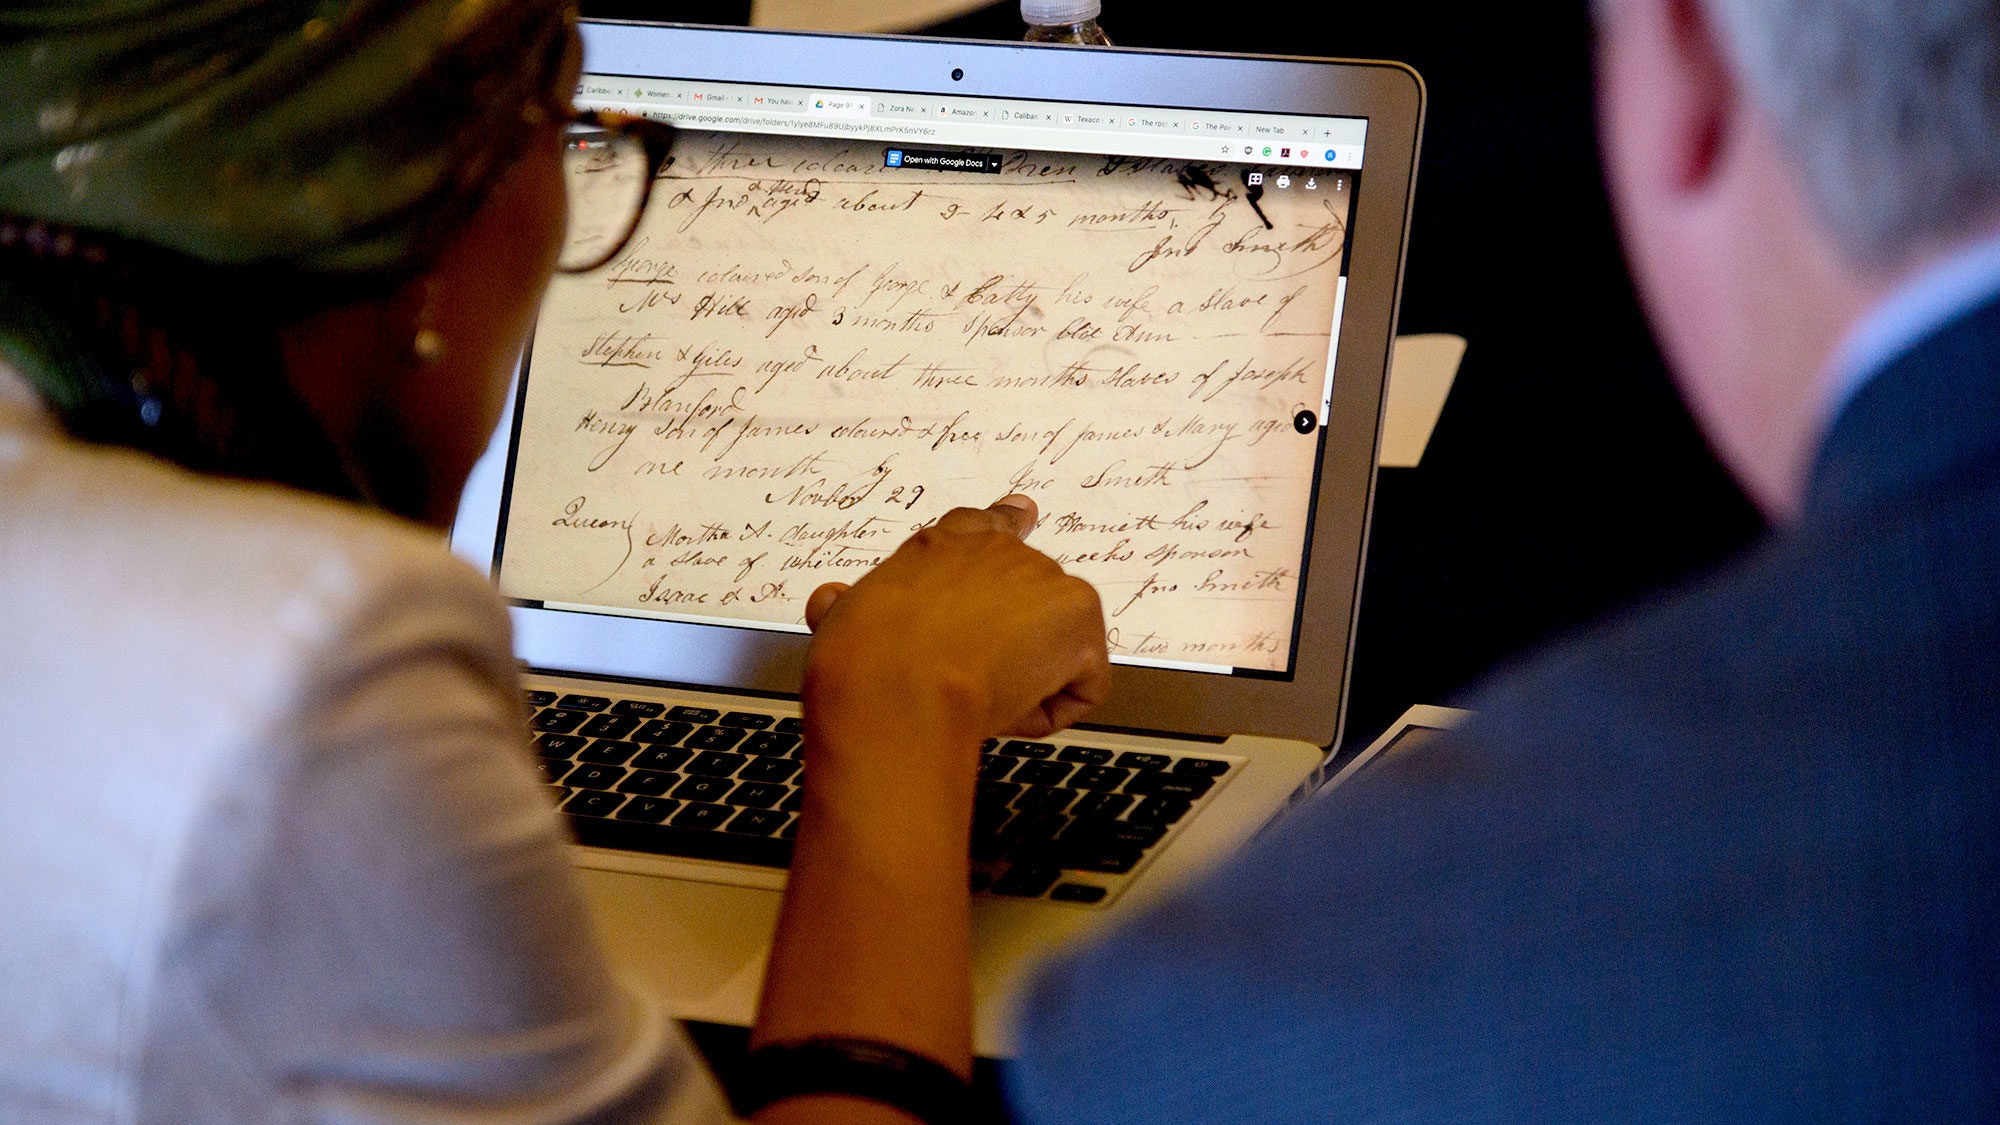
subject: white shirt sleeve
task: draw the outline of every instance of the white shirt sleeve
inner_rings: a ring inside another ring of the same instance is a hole
[[[504,612],[482,579],[441,551],[389,550],[357,564],[328,567],[290,613],[305,649],[294,701],[218,781],[181,858],[148,1010],[142,1014],[138,1120],[336,1123],[723,1121],[729,1118],[708,1072],[660,1005],[614,979],[595,941],[546,792],[533,775]]]

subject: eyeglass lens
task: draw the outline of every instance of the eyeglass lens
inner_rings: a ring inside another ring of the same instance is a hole
[[[636,226],[646,193],[649,164],[643,143],[636,137],[587,125],[571,125],[564,137],[564,168],[568,214],[566,234],[557,267],[565,271],[583,271],[603,264],[619,250]]]

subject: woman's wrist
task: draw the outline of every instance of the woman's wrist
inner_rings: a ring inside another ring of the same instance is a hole
[[[844,665],[834,656],[809,666],[802,691],[807,763],[816,781],[823,778],[828,786],[857,782],[870,786],[958,781],[969,795],[979,744],[987,732],[986,701],[965,677],[937,667],[896,667]]]

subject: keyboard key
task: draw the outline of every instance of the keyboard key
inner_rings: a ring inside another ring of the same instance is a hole
[[[1212,778],[1227,773],[1231,763],[1219,760],[1191,757],[1178,760],[1173,767],[1175,774]]]
[[[692,757],[692,752],[684,749],[663,745],[652,745],[643,750],[630,764],[635,768],[660,771],[677,771]]]
[[[563,812],[578,816],[605,817],[611,815],[627,798],[613,793],[586,789],[577,791],[562,806]]]
[[[1076,768],[1066,763],[1051,761],[1027,761],[1015,770],[1011,780],[1025,784],[1053,786],[1061,784]]]
[[[632,737],[636,741],[651,744],[675,744],[695,729],[691,723],[656,720],[647,721]]]
[[[1062,883],[1049,892],[1050,900],[1086,904],[1096,903],[1104,899],[1107,893],[1106,888],[1086,884],[1070,883]]]
[[[1055,747],[1052,743],[1015,740],[1010,740],[1003,745],[1000,752],[1020,757],[1035,758],[1045,758],[1054,753]]]
[[[799,828],[800,820],[794,816],[777,835],[779,840],[790,841],[795,839]]]
[[[550,758],[540,758],[537,763],[537,768],[542,780],[546,783],[553,785],[562,781],[563,777],[576,768],[569,761]]]
[[[1000,744],[1000,740],[996,738],[989,738],[983,741],[981,749],[983,753],[989,754],[996,751]]]
[[[568,734],[573,731],[590,717],[590,712],[557,708],[548,708],[538,713],[530,719],[531,729],[540,732]]]
[[[636,729],[642,721],[634,717],[611,714],[600,714],[585,724],[577,733],[591,737],[621,739]]]
[[[676,706],[669,709],[665,717],[669,720],[694,724],[712,723],[719,716],[719,712],[713,709],[689,706]]]
[[[734,806],[768,809],[775,805],[788,794],[787,786],[750,781],[746,781],[737,785],[726,798],[726,802]]]
[[[1121,874],[1131,871],[1144,855],[1139,849],[1106,846],[1092,849],[1064,850],[1061,866],[1066,869],[1108,874]]]
[[[991,755],[982,757],[978,770],[978,777],[985,781],[1002,781],[1018,764],[1025,760],[1004,755]]]
[[[798,789],[793,789],[787,798],[777,807],[783,811],[797,812],[802,809],[803,799],[803,791]]]
[[[599,739],[591,744],[579,757],[579,761],[598,764],[623,765],[642,749],[638,743],[611,739]]]
[[[1111,750],[1094,747],[1071,746],[1061,749],[1057,755],[1059,760],[1090,765],[1104,765],[1112,760],[1113,754]]]
[[[783,758],[767,758],[753,759],[736,774],[740,780],[774,783],[783,783],[789,781],[801,769],[801,763]]]
[[[1030,786],[1013,802],[1016,810],[1026,813],[1063,813],[1077,794],[1075,790]]]
[[[992,862],[1002,859],[1013,842],[1005,830],[1012,812],[1003,806],[977,806],[972,823],[971,848],[971,859],[976,862]]]
[[[739,748],[742,752],[759,755],[783,757],[799,745],[801,736],[771,731],[762,731],[749,736]]]
[[[1132,774],[1130,770],[1113,766],[1095,765],[1080,766],[1076,773],[1066,783],[1069,787],[1092,790],[1114,790]]]
[[[616,714],[630,716],[642,719],[654,719],[663,714],[666,708],[664,704],[650,701],[630,700],[620,700],[612,706],[611,711]]]
[[[975,870],[970,873],[969,884],[970,893],[979,894],[988,891],[992,885],[994,878],[991,873],[979,870]]]
[[[1186,815],[1192,809],[1192,802],[1182,797],[1163,796],[1149,798],[1139,803],[1127,816],[1127,822],[1137,824],[1171,825]]]
[[[763,730],[774,725],[775,717],[766,714],[736,711],[731,711],[715,721],[718,725],[753,730]]]
[[[677,774],[646,770],[634,770],[617,788],[617,792],[652,797],[663,797],[682,779]]]
[[[720,778],[733,776],[737,771],[750,760],[743,755],[723,752],[708,752],[697,755],[684,769],[687,773]]]
[[[696,803],[687,805],[674,815],[670,822],[673,826],[682,828],[713,829],[720,827],[737,811],[725,805]]]
[[[1050,889],[1060,877],[1060,871],[1053,864],[1041,862],[1015,863],[1005,875],[994,884],[991,892],[997,895],[1020,897],[1038,897]]]
[[[555,704],[558,694],[552,691],[536,689],[525,689],[523,694],[526,701],[530,705],[538,708]]]
[[[1006,826],[1003,833],[1009,844],[1009,854],[1018,857],[1037,854],[1046,854],[1053,850],[1053,840],[1069,823],[1068,818],[1060,814],[1022,812],[1017,814]]]
[[[679,802],[672,799],[640,796],[628,801],[616,814],[618,820],[652,824],[660,823],[679,806]]]
[[[612,790],[626,777],[628,770],[615,766],[587,764],[580,764],[562,778],[564,784],[572,788],[598,790]]]
[[[671,793],[675,798],[688,801],[719,802],[736,784],[728,779],[701,776],[689,776]]]
[[[1160,754],[1136,752],[1125,752],[1118,756],[1116,764],[1120,767],[1149,771],[1166,769],[1171,763],[1172,759],[1165,755]]]
[[[1112,821],[1093,821],[1072,828],[1069,835],[1092,838],[1106,843],[1142,849],[1150,848],[1164,838],[1167,830],[1166,826],[1158,824]]]
[[[1125,792],[1143,795],[1171,796],[1192,799],[1200,798],[1213,787],[1214,781],[1211,777],[1151,772],[1134,775],[1125,787]]]
[[[1012,803],[1023,791],[1024,787],[1013,783],[989,781],[980,781],[977,785],[975,797],[975,805],[993,804],[1004,808],[1011,807]]]
[[[777,868],[788,866],[793,846],[786,840],[685,828],[613,818],[578,816],[565,820],[573,836],[582,844],[667,855],[745,863]],[[735,810],[721,809],[725,815]],[[633,798],[634,803],[649,799]]]
[[[1099,792],[1090,792],[1084,794],[1071,810],[1071,814],[1077,818],[1109,819],[1117,817],[1134,803],[1135,798],[1127,794]]]
[[[611,700],[606,697],[571,693],[563,696],[556,705],[563,708],[593,712],[603,711],[611,705]]]
[[[569,758],[588,743],[587,739],[576,735],[544,734],[536,738],[534,744],[538,755],[547,758]]]
[[[743,809],[728,824],[725,830],[734,833],[761,836],[768,836],[784,825],[790,814],[774,810],[753,807]]]
[[[732,748],[743,739],[747,732],[740,729],[712,726],[700,727],[682,741],[682,745],[699,750],[727,750]]]
[[[1076,824],[1058,840],[1055,859],[1063,868],[1121,875],[1136,866],[1146,850],[1164,836],[1166,828],[1156,825],[1139,825],[1102,821],[1087,821]]]
[[[798,734],[803,734],[802,718],[797,717],[786,717],[778,720],[774,730],[779,733]]]

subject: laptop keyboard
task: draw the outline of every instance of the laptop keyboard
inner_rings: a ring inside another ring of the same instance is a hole
[[[801,720],[767,713],[530,688],[525,694],[539,767],[574,838],[581,844],[663,855],[783,868],[789,865],[801,801]],[[1090,744],[1085,733],[1079,742],[989,739],[982,750],[972,832],[974,892],[1090,905],[1106,902],[1241,763],[1239,758],[1128,751]]]

